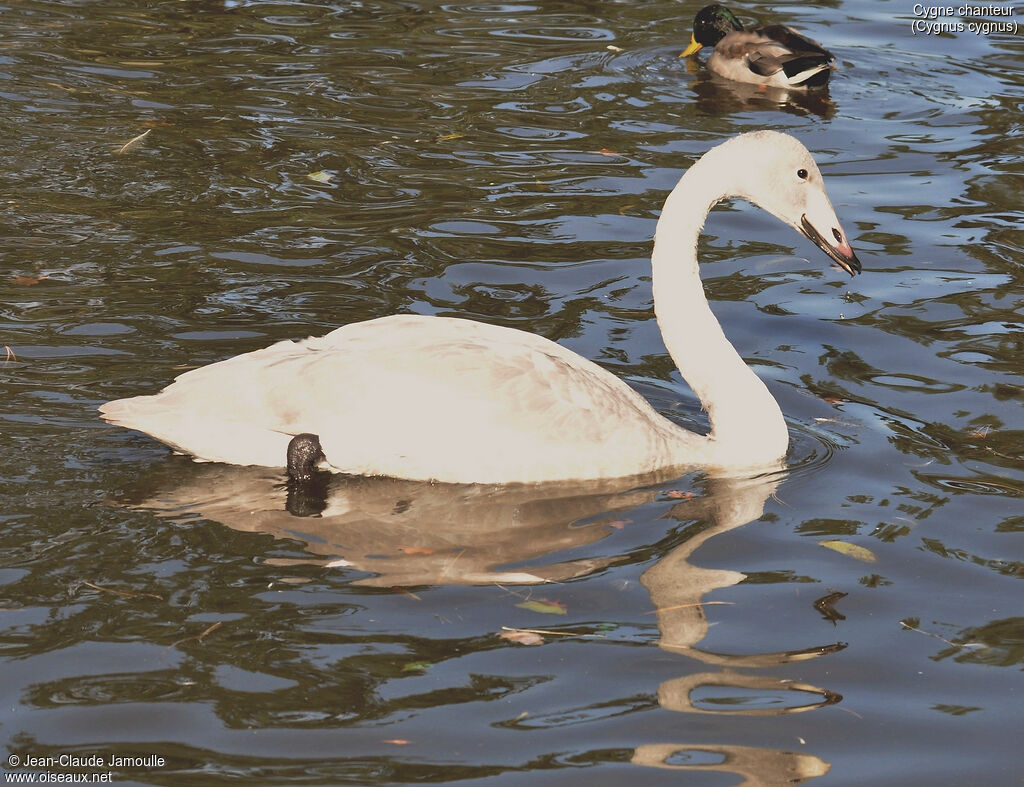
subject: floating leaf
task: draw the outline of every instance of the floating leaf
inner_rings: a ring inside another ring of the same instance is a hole
[[[566,637],[575,637],[604,636],[599,634],[593,634],[589,632],[583,633],[532,628],[528,629],[517,628],[502,626],[502,629],[507,632],[513,632],[530,633],[538,635]]]
[[[15,275],[11,280],[14,285],[19,286],[32,286],[37,284],[46,279],[47,275],[29,276]]]
[[[192,641],[201,642],[207,635],[221,627],[223,625],[223,621],[217,621],[208,627],[200,634],[183,638],[176,641],[167,647],[169,648],[173,648],[186,642]]]
[[[868,549],[864,547],[844,541],[834,540],[820,541],[818,545],[831,549],[847,556],[863,562],[876,562],[876,556]]]
[[[430,555],[434,554],[435,550],[429,548],[417,547],[399,547],[399,551],[400,551],[408,555]]]
[[[502,632],[499,636],[500,638],[523,645],[539,645],[544,643],[543,637],[539,634],[532,631],[516,629],[513,629]]]
[[[388,744],[395,745],[410,745],[411,741],[404,739],[386,739],[381,742]]]
[[[698,497],[695,493],[689,491],[675,490],[669,490],[665,493],[667,498],[681,500],[689,500]]]
[[[308,174],[307,178],[319,183],[329,183],[334,179],[334,175],[325,171],[319,171]]]
[[[602,148],[594,152],[604,156],[611,157],[619,156],[619,153],[613,150],[606,148]]]
[[[607,45],[606,50],[617,53],[624,52],[623,48],[619,47],[615,45]]]
[[[142,140],[151,133],[152,129],[148,129],[148,130],[131,139],[115,152],[118,155],[124,154],[134,149],[140,145]]]
[[[544,614],[550,614],[565,615],[567,612],[567,606],[559,602],[550,601],[546,599],[540,599],[538,600],[531,600],[525,601],[516,605],[517,607]]]
[[[93,589],[113,594],[118,596],[127,598],[146,597],[163,601],[163,597],[152,593],[129,591],[124,591],[98,585],[88,581],[83,580],[81,583]]]
[[[463,133],[452,133],[450,134],[444,135],[436,138],[435,142],[442,142],[449,141],[465,137],[466,135]]]
[[[432,666],[430,662],[424,661],[419,661],[417,662],[411,662],[403,665],[402,672],[419,672],[428,670]]]

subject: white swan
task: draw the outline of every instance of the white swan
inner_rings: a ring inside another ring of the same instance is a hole
[[[107,421],[142,431],[197,459],[243,465],[284,466],[292,436],[307,432],[319,436],[324,466],[336,472],[460,483],[503,483],[612,478],[697,466],[736,474],[776,465],[789,447],[786,424],[774,398],[725,337],[706,300],[698,271],[696,244],[708,211],[729,196],[750,200],[807,236],[852,276],[861,267],[835,215],[814,160],[800,142],[779,132],[759,131],[738,136],[711,149],[686,172],[668,198],[658,222],[652,260],[655,313],[668,351],[708,412],[712,431],[706,436],[690,433],[662,417],[633,389],[603,368],[538,335],[463,319],[399,315],[344,326],[320,338],[282,342],[183,374],[159,394],[111,401],[99,408]]]

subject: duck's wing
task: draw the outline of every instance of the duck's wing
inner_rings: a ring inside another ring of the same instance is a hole
[[[817,42],[784,25],[767,25],[756,29],[751,32],[778,43],[794,54],[807,56],[812,55],[823,57],[830,62],[835,60],[834,56]]]
[[[737,32],[727,36],[716,46],[711,67],[728,78],[748,82],[763,82],[780,87],[802,87],[822,84],[826,82],[834,60],[831,53],[787,27],[777,25],[756,30]]]

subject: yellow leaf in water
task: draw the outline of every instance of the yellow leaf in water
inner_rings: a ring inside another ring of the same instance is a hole
[[[307,178],[320,183],[330,183],[333,179],[333,175],[325,171],[318,171],[307,175]]]
[[[415,547],[399,547],[398,550],[408,555],[433,555],[435,550],[429,548]]]
[[[465,137],[466,135],[463,133],[453,133],[438,137],[435,141],[440,142],[449,141]]]
[[[864,547],[844,541],[834,540],[820,541],[818,545],[831,549],[847,556],[863,562],[876,562],[876,556],[868,549]]]
[[[32,286],[37,284],[46,279],[47,275],[29,276],[15,275],[11,280],[14,285],[19,286]]]
[[[554,602],[543,599],[534,601],[527,601],[517,604],[517,607],[544,614],[551,614],[564,615],[568,612],[565,605],[558,602]]]

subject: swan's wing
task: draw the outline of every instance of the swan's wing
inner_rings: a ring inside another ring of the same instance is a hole
[[[282,466],[289,436],[304,431],[318,434],[330,465],[341,472],[459,481],[499,481],[625,475],[649,470],[643,462],[666,462],[675,429],[655,413],[642,397],[607,371],[542,337],[505,328],[449,318],[398,316],[343,327],[322,338],[283,343],[186,373],[158,395],[109,403],[102,409],[107,420],[144,431],[185,452],[208,460]]]
[[[379,329],[371,324],[354,332],[342,329],[329,336],[331,361],[308,364],[308,377],[317,381],[309,390],[308,410],[317,412],[333,407],[329,428],[318,431],[330,464],[343,471],[446,480],[507,481],[626,475],[650,469],[643,462],[665,461],[674,428],[657,415],[642,397],[608,371],[554,343],[533,334],[464,320],[411,317],[389,318]],[[341,387],[330,385],[345,373],[350,377]]]

